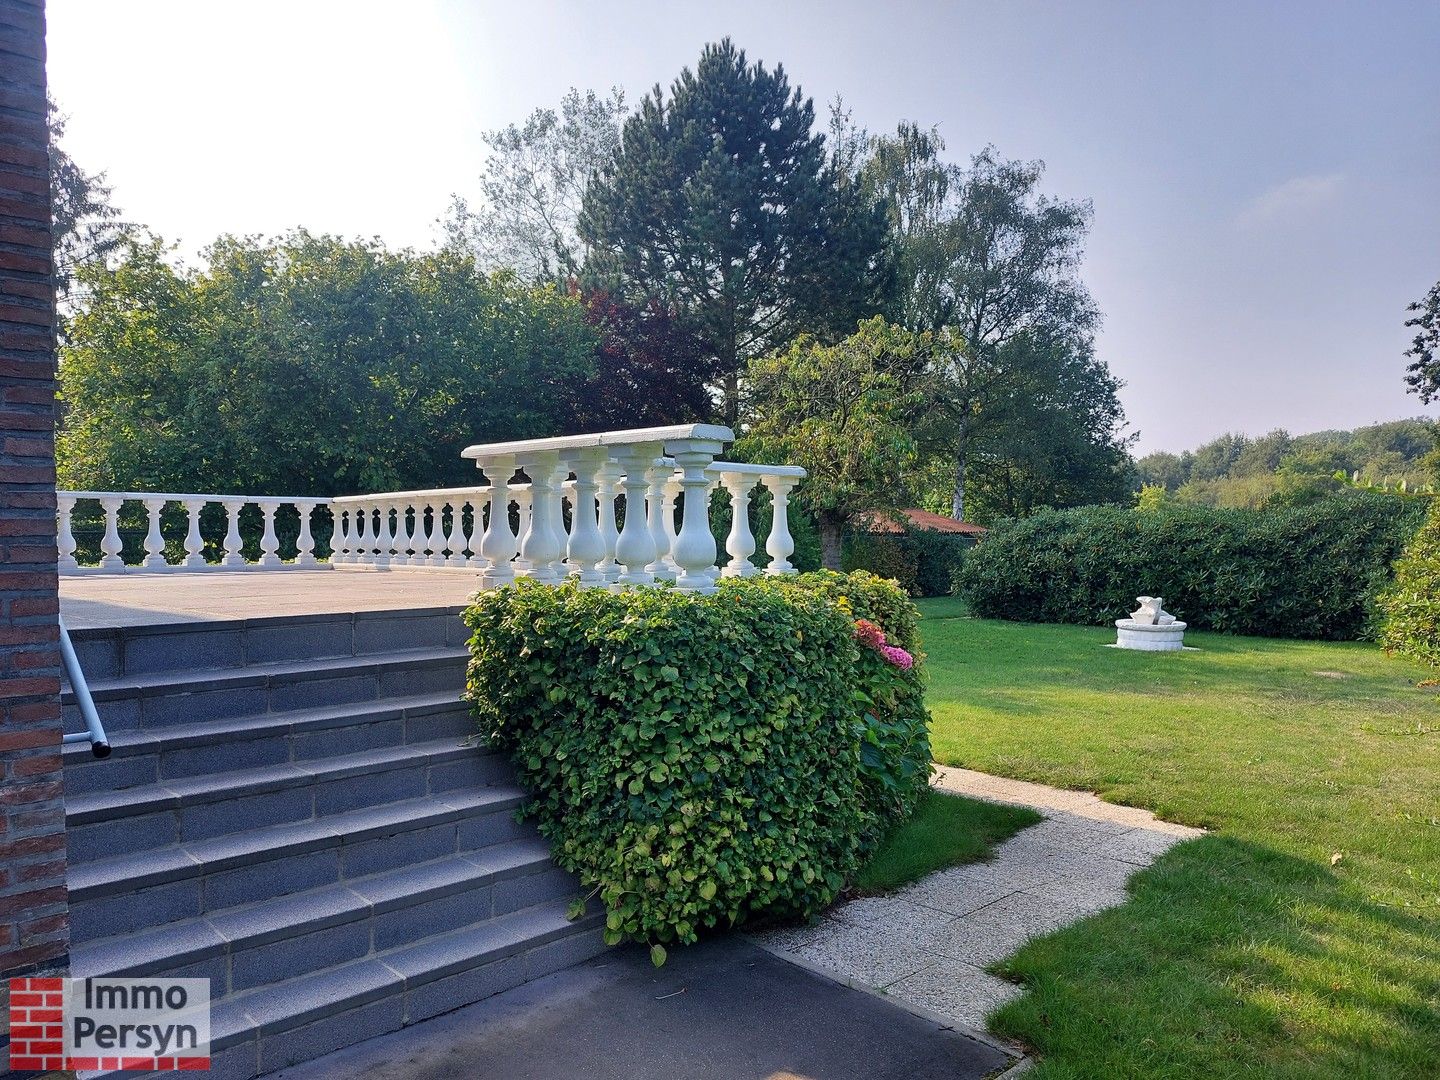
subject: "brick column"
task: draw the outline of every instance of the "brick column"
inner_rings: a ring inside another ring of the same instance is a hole
[[[44,62],[44,0],[0,0],[0,976],[62,970],[68,955],[65,832],[60,746],[58,611],[54,442],[56,373]]]

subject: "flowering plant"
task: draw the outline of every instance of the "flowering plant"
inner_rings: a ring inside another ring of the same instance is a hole
[[[890,664],[902,670],[908,670],[913,666],[914,658],[908,651],[901,647],[887,644],[884,632],[880,626],[868,619],[857,619],[855,623],[854,636],[858,642],[876,651]]]

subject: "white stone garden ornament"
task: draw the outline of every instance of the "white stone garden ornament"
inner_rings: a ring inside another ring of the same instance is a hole
[[[1183,637],[1187,624],[1176,620],[1174,616],[1164,611],[1162,597],[1138,596],[1137,600],[1139,607],[1126,618],[1116,620],[1117,638],[1114,647],[1144,651],[1177,651],[1184,648]]]

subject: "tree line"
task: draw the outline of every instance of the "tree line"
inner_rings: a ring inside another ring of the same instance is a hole
[[[1278,429],[1257,437],[1228,432],[1191,451],[1150,453],[1135,462],[1135,485],[1148,500],[1169,499],[1183,503],[1224,507],[1251,507],[1312,501],[1351,485],[1397,489],[1402,486],[1413,489],[1440,479],[1440,425],[1421,417],[1370,425],[1352,430],[1329,430],[1297,435]]]
[[[916,505],[980,523],[1041,508],[1125,500],[1134,478],[1118,382],[1093,350],[1101,315],[1079,276],[1092,206],[1043,191],[1043,162],[1006,160],[991,146],[957,161],[935,129],[906,121],[887,134],[861,130],[838,100],[823,119],[782,67],[752,61],[728,39],[710,46],[666,88],[657,85],[632,108],[620,92],[570,91],[560,104],[486,136],[489,155],[474,195],[456,197],[440,221],[440,250],[420,253],[296,230],[279,238],[222,236],[186,267],[163,241],[119,219],[101,175],[86,174],[57,148],[52,171],[66,316],[62,329],[60,470],[65,485],[270,490],[297,495],[465,482],[459,447],[472,442],[656,423],[724,420],[743,436],[735,452],[799,462],[813,473],[802,494],[832,556],[843,528],[861,511]]]

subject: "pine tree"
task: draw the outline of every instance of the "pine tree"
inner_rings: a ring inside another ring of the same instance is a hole
[[[704,49],[695,71],[684,69],[666,97],[658,84],[625,124],[619,153],[589,185],[578,227],[590,251],[586,278],[633,305],[657,301],[684,317],[712,354],[723,379],[726,421],[735,422],[739,374],[747,359],[786,345],[803,331],[833,339],[853,331],[859,319],[880,309],[888,279],[885,265],[886,225],[883,213],[827,155],[824,137],[813,132],[814,104],[790,85],[783,68],[750,63],[728,38]]]

